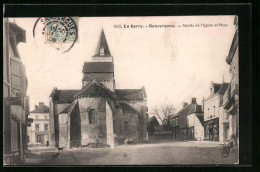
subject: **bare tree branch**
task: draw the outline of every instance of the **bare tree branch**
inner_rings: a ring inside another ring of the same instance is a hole
[[[164,105],[160,106],[155,106],[152,113],[153,114],[162,122],[163,127],[167,130],[170,128],[170,116],[174,114],[176,110],[173,105]]]

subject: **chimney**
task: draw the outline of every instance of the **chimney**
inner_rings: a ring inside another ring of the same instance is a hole
[[[39,106],[35,105],[35,110],[39,108],[37,107]]]
[[[196,104],[196,98],[192,98],[191,101],[192,104]]]
[[[187,102],[183,102],[183,107],[184,107],[189,104]]]
[[[43,112],[44,103],[43,102],[39,102],[39,106],[40,112]]]

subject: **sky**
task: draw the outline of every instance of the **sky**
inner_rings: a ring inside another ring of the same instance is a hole
[[[150,115],[154,106],[166,104],[173,105],[176,109],[180,109],[184,101],[190,103],[192,97],[197,98],[197,103],[201,104],[203,97],[209,97],[211,81],[218,83],[229,82],[231,78],[231,74],[229,74],[229,66],[225,60],[228,54],[235,31],[235,27],[233,24],[234,16],[170,16],[168,17],[98,17],[79,18],[78,23],[78,27],[79,39],[70,51],[62,54],[62,48],[68,48],[68,44],[60,45],[60,49],[55,48],[57,45],[46,43],[40,34],[42,30],[43,26],[39,23],[36,28],[36,35],[34,39],[33,34],[33,26],[38,18],[22,18],[10,19],[9,21],[13,21],[22,28],[26,30],[26,43],[19,43],[18,48],[23,64],[25,64],[28,81],[28,86],[27,93],[30,98],[30,107],[32,111],[39,101],[49,105],[51,91],[55,86],[59,89],[81,89],[82,85],[81,81],[83,76],[82,70],[84,62],[92,61],[92,56],[94,55],[102,28],[104,29],[109,48],[114,60],[115,68],[116,89],[131,89],[145,87],[147,94],[147,102]],[[114,28],[113,25],[131,25],[131,24],[149,26],[143,28]],[[149,24],[158,25],[175,25],[175,28],[150,28]],[[203,24],[213,24],[208,27],[203,27]],[[183,27],[183,23],[188,25],[191,27]]]

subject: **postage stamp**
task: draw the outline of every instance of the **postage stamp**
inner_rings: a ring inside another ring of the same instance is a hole
[[[49,45],[60,51],[64,53],[69,51],[74,47],[75,43],[79,42],[79,31],[78,33],[79,26],[78,28],[79,18],[77,17],[41,17],[36,20],[36,21],[33,27],[33,36],[35,39],[35,41],[41,44],[42,43]]]
[[[76,41],[78,41],[78,34],[77,36],[78,30],[78,17],[48,17],[44,19],[46,20],[45,27],[45,43],[70,43]]]

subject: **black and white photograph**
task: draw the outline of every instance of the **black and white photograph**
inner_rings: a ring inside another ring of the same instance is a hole
[[[3,166],[56,166],[109,165],[196,165],[239,164],[239,23],[240,18],[236,15],[207,15],[193,16],[136,16],[94,17],[69,16],[59,17],[3,17]]]

